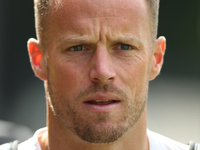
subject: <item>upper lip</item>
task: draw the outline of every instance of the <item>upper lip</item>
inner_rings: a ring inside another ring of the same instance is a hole
[[[107,101],[108,100],[121,101],[121,99],[117,96],[113,94],[105,93],[107,94],[101,93],[97,93],[99,94],[94,94],[87,97],[84,101],[85,102],[97,100],[100,100],[105,101],[103,100]]]

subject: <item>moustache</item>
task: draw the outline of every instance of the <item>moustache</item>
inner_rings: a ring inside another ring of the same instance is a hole
[[[102,85],[95,83],[94,84],[88,87],[88,88],[81,91],[80,92],[75,100],[75,101],[79,101],[79,100],[84,98],[90,95],[91,94],[98,93],[96,92],[103,93],[112,93],[116,95],[121,99],[124,100],[128,99],[128,97],[126,93],[122,90],[111,84]]]

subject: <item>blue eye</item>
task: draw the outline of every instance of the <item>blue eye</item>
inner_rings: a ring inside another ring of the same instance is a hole
[[[124,50],[128,50],[132,48],[130,45],[124,44],[120,44],[120,49]]]
[[[84,47],[81,45],[76,45],[78,46],[74,46],[69,49],[69,50],[76,51],[80,51],[84,50]]]

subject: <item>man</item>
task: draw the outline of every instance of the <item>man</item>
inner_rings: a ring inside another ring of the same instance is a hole
[[[32,138],[20,144],[18,148],[20,150],[109,150],[184,150],[189,149],[189,147],[147,130],[146,107],[149,80],[153,80],[160,72],[163,62],[163,58],[165,51],[165,38],[160,36],[157,40],[158,0],[54,0],[34,0],[35,8],[36,30],[38,40],[32,39],[28,40],[28,50],[32,67],[36,76],[44,81],[47,101],[47,128],[39,129]]]

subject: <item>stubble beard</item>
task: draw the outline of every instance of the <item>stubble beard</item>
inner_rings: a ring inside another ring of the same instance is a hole
[[[146,105],[148,86],[140,93],[136,95],[134,100],[128,99],[126,93],[120,90],[112,85],[107,85],[101,86],[96,84],[81,92],[75,100],[76,103],[82,98],[92,93],[97,92],[109,92],[117,94],[121,98],[127,103],[125,110],[119,119],[112,122],[109,120],[112,120],[114,116],[113,114],[102,113],[100,114],[90,114],[88,115],[80,114],[76,108],[76,104],[72,106],[67,98],[62,95],[55,92],[55,89],[52,83],[48,82],[49,99],[50,106],[54,114],[60,121],[64,126],[78,136],[78,137],[87,142],[97,144],[107,144],[112,143],[116,141],[124,135],[127,131],[133,127],[140,117]],[[57,104],[60,103],[60,106]]]

